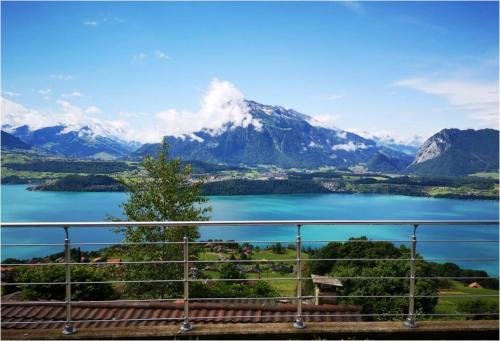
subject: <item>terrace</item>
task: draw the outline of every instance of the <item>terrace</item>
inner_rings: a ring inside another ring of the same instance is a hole
[[[499,277],[463,276],[433,276],[417,273],[418,263],[424,261],[417,253],[417,243],[453,244],[462,247],[485,243],[498,245],[499,240],[471,239],[457,239],[435,240],[416,238],[420,227],[439,229],[474,225],[479,229],[498,228],[499,221],[203,221],[190,222],[128,222],[2,223],[0,227],[21,230],[28,228],[65,230],[64,243],[40,244],[2,244],[2,249],[10,247],[59,246],[64,247],[64,257],[58,261],[48,262],[2,264],[2,269],[10,273],[17,268],[64,267],[64,281],[41,282],[26,280],[22,282],[9,280],[2,275],[2,287],[29,287],[52,286],[64,289],[64,300],[20,300],[16,294],[2,296],[2,336],[7,339],[47,339],[62,338],[85,339],[108,338],[234,338],[236,334],[246,338],[307,338],[316,337],[339,338],[351,337],[370,338],[473,338],[498,339],[498,312],[423,312],[416,308],[418,299],[443,299],[443,294],[419,295],[416,291],[416,283],[421,280],[439,281],[452,280],[474,283]],[[276,241],[269,240],[205,241],[184,239],[179,241],[104,243],[71,243],[70,236],[72,229],[94,229],[139,226],[143,228],[224,227],[287,227],[294,236],[294,247],[272,259],[253,256],[249,245],[269,245]],[[383,225],[412,231],[406,240],[378,240],[410,245],[408,258],[314,258],[304,253],[304,243],[349,242],[345,240],[303,240],[302,230],[311,226],[333,229],[361,226],[368,229]],[[180,297],[168,297],[96,300],[74,300],[72,293],[78,285],[107,284],[119,287],[128,284],[149,285],[153,283],[178,285]],[[403,276],[388,276],[371,277],[360,274],[332,278],[306,275],[304,265],[316,262],[333,262],[338,260],[361,262],[399,262],[408,264],[408,273]],[[71,259],[71,248],[75,246],[108,246],[117,244],[126,247],[141,247],[161,245],[174,245],[179,254],[174,258],[143,261],[123,258],[95,259],[90,262],[77,262]],[[250,285],[264,280],[279,289],[277,297],[210,297],[192,293],[198,285],[222,282]],[[330,289],[319,294],[319,286],[341,287],[350,281],[380,281],[407,282],[408,292],[397,295],[343,295]],[[124,268],[128,266],[147,266],[151,264],[179,267],[181,277],[156,279],[134,279],[122,278]],[[72,279],[75,267],[100,267],[113,270],[116,276],[103,281]],[[362,303],[377,300],[404,300],[406,312],[365,311]],[[472,288],[463,293],[444,296],[447,300],[464,299],[492,299],[498,301],[498,291],[474,293]],[[248,276],[240,278],[221,278],[213,269],[222,264],[234,264]],[[425,259],[439,262],[452,261],[498,262],[498,254],[485,258],[469,258]],[[207,252],[197,258],[190,257],[190,249],[201,247],[216,251],[215,255]],[[230,257],[234,252],[234,248],[240,245],[245,258]],[[308,281],[318,286],[314,292],[306,292],[303,287]],[[266,277],[260,267],[266,264],[269,268]],[[352,304],[353,298],[362,304]]]

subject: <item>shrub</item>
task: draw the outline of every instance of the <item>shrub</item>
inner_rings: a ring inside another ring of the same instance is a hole
[[[65,281],[65,268],[61,265],[52,265],[50,266],[44,266],[26,267],[20,268],[17,277],[17,282],[34,283],[53,283]],[[71,300],[109,300],[115,298],[117,294],[109,283],[101,284],[71,284],[72,291]],[[25,285],[21,287],[21,295],[23,299],[30,300],[65,300],[65,284],[41,284],[39,285]],[[111,270],[107,268],[97,268],[85,265],[71,267],[71,278],[72,282],[100,282],[106,280],[106,274]]]

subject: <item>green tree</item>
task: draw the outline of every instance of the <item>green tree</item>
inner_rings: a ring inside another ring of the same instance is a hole
[[[65,300],[65,285],[52,284],[58,282],[65,282],[65,266],[59,265],[32,267],[24,267],[19,269],[16,278],[16,282],[35,283],[50,283],[50,284],[26,285],[21,287],[21,296],[27,300]],[[118,296],[109,283],[92,283],[86,284],[83,283],[79,284],[72,284],[71,300],[109,300]],[[109,274],[113,270],[107,267],[95,267],[87,265],[77,265],[71,267],[71,279],[75,282],[99,282],[106,281]]]
[[[220,278],[227,279],[243,279],[247,277],[238,269],[238,268],[235,263],[226,262],[228,263],[223,263],[220,267]]]
[[[272,252],[276,254],[283,254],[285,250],[283,248],[281,243],[279,242],[276,243],[271,246],[271,248]]]
[[[327,275],[333,277],[343,277],[342,281],[343,287],[338,290],[340,296],[392,296],[385,298],[368,298],[364,297],[346,298],[341,299],[341,303],[356,304],[361,305],[363,314],[402,314],[398,316],[384,315],[365,318],[382,320],[403,318],[408,312],[408,305],[409,283],[410,265],[408,261],[399,259],[408,259],[410,251],[406,246],[397,247],[393,244],[388,242],[373,242],[364,237],[360,238],[352,238],[346,243],[330,243],[314,252],[312,257],[322,259],[337,259],[329,261],[319,261],[307,263],[304,270],[305,274]],[[419,296],[437,296],[438,281],[434,280],[418,279],[416,283],[415,294]],[[415,312],[432,313],[437,302],[437,297],[418,297],[415,301]],[[432,265],[421,260],[416,263],[416,276],[432,276]],[[306,281],[304,287],[304,293],[312,294],[313,290],[312,281]],[[344,277],[371,277],[369,279],[349,279]]]
[[[191,165],[182,165],[180,160],[169,156],[168,146],[165,141],[158,150],[157,158],[146,156],[142,164],[142,176],[138,179],[131,180],[121,179],[129,198],[122,206],[125,214],[129,221],[200,221],[209,219],[206,214],[212,210],[207,204],[207,199],[201,194],[204,178],[192,181],[191,176]],[[139,243],[156,243],[154,244],[135,244],[128,247],[127,256],[134,261],[163,261],[167,262],[182,260],[183,254],[182,238],[187,237],[190,242],[199,238],[199,232],[197,227],[170,227],[166,225],[159,227],[148,227],[144,226],[123,228],[118,231],[124,233],[124,242]],[[123,267],[123,273],[126,280],[164,280],[164,282],[127,283],[126,294],[136,297],[153,297],[157,298],[172,297],[178,297],[181,291],[182,283],[178,282],[166,282],[170,280],[177,280],[182,279],[183,272],[181,263],[152,263],[150,264],[130,264]],[[197,249],[191,244],[188,251],[190,259],[196,258]],[[173,242],[178,244],[167,244]]]
[[[389,297],[365,298],[358,297],[350,298],[342,298],[341,302],[349,304],[357,304],[362,306],[362,313],[367,314],[382,314],[378,316],[368,316],[364,319],[371,320],[382,320],[403,319],[408,312],[408,308],[409,280],[400,278],[409,276],[409,266],[408,262],[398,261],[388,261],[380,260],[375,262],[374,266],[358,268],[342,264],[335,267],[329,275],[333,277],[370,277],[370,279],[342,279],[343,286],[339,291],[339,295],[344,296],[387,296]],[[433,296],[437,295],[437,286],[434,280],[416,280],[415,295],[420,296]],[[437,297],[417,297],[415,300],[415,312],[420,313],[433,313],[437,301]],[[423,273],[422,268],[419,264],[417,267],[417,273]],[[401,314],[392,316],[389,314]]]
[[[466,319],[478,320],[483,319],[498,319],[498,315],[486,315],[489,314],[499,314],[499,306],[498,301],[493,301],[482,299],[471,300],[463,301],[458,304],[457,311],[464,314],[471,314],[467,316],[466,315]]]
[[[248,283],[221,282],[217,282],[207,285],[195,282],[190,287],[190,297],[195,298],[220,298],[224,297],[233,298],[246,298],[279,297],[279,293],[275,289],[268,281],[255,281]]]

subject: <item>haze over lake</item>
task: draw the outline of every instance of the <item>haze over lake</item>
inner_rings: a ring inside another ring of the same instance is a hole
[[[210,204],[213,208],[210,220],[261,220],[346,219],[374,220],[379,219],[413,219],[417,220],[436,219],[442,220],[467,219],[498,219],[499,201],[440,199],[416,197],[380,195],[313,194],[307,195],[210,196]],[[96,193],[82,192],[28,192],[25,185],[2,185],[2,222],[57,221],[104,221],[110,216],[122,217],[120,205],[126,198],[126,194],[105,192]],[[499,240],[498,227],[463,226],[437,227],[421,226],[418,230],[418,252],[431,259],[498,258],[498,243],[458,243],[448,244],[423,242],[427,240]],[[313,247],[323,244],[309,240],[342,240],[352,237],[366,236],[373,239],[407,241],[411,240],[411,227],[369,226],[347,227],[324,227],[304,226],[303,231],[304,245]],[[201,228],[202,239],[215,238],[243,241],[264,240],[295,242],[296,228],[290,227]],[[25,230],[2,229],[2,243],[62,243],[64,238],[63,229]],[[71,243],[120,241],[121,237],[108,229],[80,228],[70,230]],[[13,257],[22,258],[45,255],[62,250],[62,246],[36,247],[3,247],[2,259]],[[498,262],[454,261],[464,267],[487,270],[490,275],[498,275]],[[92,248],[88,246],[81,249]]]

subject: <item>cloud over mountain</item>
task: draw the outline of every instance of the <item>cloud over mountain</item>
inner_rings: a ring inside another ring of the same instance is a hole
[[[14,128],[25,125],[31,130],[60,125],[65,125],[64,132],[76,131],[85,126],[91,129],[95,135],[106,136],[113,136],[118,137],[127,135],[127,122],[119,120],[102,120],[88,115],[88,113],[96,113],[99,108],[92,106],[84,109],[74,105],[67,101],[61,100],[57,100],[58,109],[54,112],[42,112],[32,109],[27,108],[20,104],[2,97],[1,99],[2,117],[2,125],[8,131]]]
[[[53,118],[48,115],[43,114],[35,110],[29,109],[20,104],[8,99],[1,97],[2,125],[7,125],[8,126],[15,127],[23,125],[28,125],[32,130],[53,125],[56,123]]]
[[[231,82],[214,79],[201,100],[199,110],[193,112],[171,108],[151,114],[152,118],[145,126],[139,129],[132,126],[125,120],[106,120],[91,116],[102,112],[96,105],[85,108],[77,106],[66,100],[56,100],[57,108],[54,112],[41,112],[27,108],[20,104],[2,97],[2,125],[13,127],[28,125],[31,130],[62,124],[66,126],[65,132],[75,131],[84,126],[91,128],[98,135],[119,137],[126,140],[153,143],[161,141],[164,136],[184,137],[199,131],[205,131],[213,136],[219,134],[228,127],[232,128],[241,127],[245,128],[251,125],[258,131],[261,127],[261,123],[251,115],[243,94]]]
[[[170,109],[156,113],[156,117],[160,123],[158,131],[160,139],[155,140],[160,141],[162,136],[178,136],[190,134],[199,131],[204,130],[213,135],[220,134],[224,128],[228,125],[232,127],[245,127],[252,125],[257,129],[261,128],[261,123],[257,120],[253,118],[245,101],[244,95],[230,82],[214,79],[202,99],[200,104],[200,108],[197,112],[181,111],[174,109]]]

